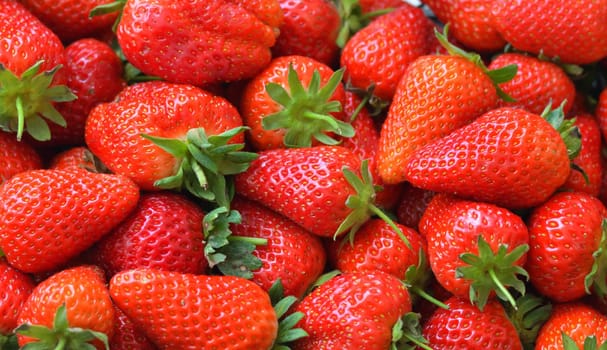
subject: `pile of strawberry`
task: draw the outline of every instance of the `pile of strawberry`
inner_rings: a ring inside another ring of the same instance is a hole
[[[13,0],[0,1],[0,349],[231,349],[235,350],[558,349],[607,349],[607,157],[603,153],[607,131],[607,0],[424,0],[419,6],[400,0]]]

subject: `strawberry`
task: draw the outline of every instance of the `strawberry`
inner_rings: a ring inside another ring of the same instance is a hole
[[[55,169],[63,169],[73,167],[89,169],[96,169],[95,161],[94,157],[90,151],[84,146],[74,146],[76,147],[69,148],[59,152],[54,155],[49,162],[48,168]]]
[[[283,22],[279,28],[280,33],[272,50],[273,57],[292,55],[298,55],[312,58],[327,65],[332,66],[340,53],[336,41],[340,25],[340,18],[338,10],[334,3],[328,0],[279,0],[280,7],[283,13]]]
[[[426,17],[421,9],[406,3],[389,13],[375,18],[365,27],[353,35],[347,42],[343,48],[340,60],[340,65],[345,68],[345,80],[350,82],[355,88],[368,89],[373,83],[374,87],[373,94],[381,99],[391,101],[394,94],[399,80],[411,62],[423,55],[430,53],[427,39],[434,27],[431,21]]]
[[[122,63],[117,55],[109,45],[98,40],[90,38],[76,40],[65,48],[66,61],[65,72],[67,76],[67,86],[77,96],[76,100],[57,105],[57,109],[66,120],[67,126],[63,128],[51,123],[50,128],[53,138],[49,141],[52,145],[71,146],[78,146],[84,144],[84,132],[86,120],[92,108],[98,103],[111,101],[126,85],[123,75]]]
[[[112,276],[120,271],[135,268],[155,268],[186,273],[201,274],[206,272],[208,265],[204,253],[203,219],[204,213],[198,205],[182,194],[167,192],[143,193],[137,206],[128,217],[95,244],[91,254],[95,262],[107,272],[108,276]]]
[[[143,334],[143,332],[136,328],[133,323],[124,313],[121,309],[114,305],[115,319],[115,327],[113,336],[109,343],[110,349],[113,350],[154,350],[158,348]]]
[[[4,130],[15,131],[19,140],[25,131],[37,140],[49,140],[50,136],[46,120],[65,127],[65,121],[54,106],[55,102],[64,102],[72,100],[76,97],[64,84],[66,80],[65,70],[60,69],[65,64],[64,47],[59,38],[47,27],[23,6],[19,2],[11,0],[0,0],[0,36],[6,44],[0,45],[0,119],[0,127]]]
[[[109,349],[108,340],[113,336],[114,322],[114,310],[112,302],[103,274],[99,268],[91,265],[84,265],[57,272],[36,286],[23,306],[18,319],[19,326],[16,330],[20,346],[34,342],[52,349],[63,346],[67,349],[84,349],[88,341],[93,341],[97,349]]]
[[[313,235],[292,221],[283,216],[256,203],[237,196],[232,203],[233,208],[239,212],[242,218],[240,223],[231,225],[231,230],[235,235],[243,237],[254,237],[267,239],[267,243],[256,248],[253,254],[261,260],[262,264],[260,268],[253,271],[252,280],[261,286],[264,290],[269,291],[276,280],[280,280],[283,287],[283,295],[300,298],[312,284],[321,274],[325,266],[326,254],[319,237]]]
[[[31,276],[15,268],[8,264],[5,258],[0,257],[0,292],[0,348],[4,349],[3,346],[8,340],[7,335],[11,334],[18,325],[18,315],[26,301],[32,292],[35,286],[34,282]]]
[[[478,117],[496,106],[498,101],[498,92],[497,83],[507,81],[515,72],[515,67],[504,68],[499,71],[490,72],[482,63],[478,55],[468,54],[448,43],[445,34],[436,33],[441,42],[453,55],[425,55],[414,60],[400,80],[386,118],[381,129],[378,155],[379,159],[378,165],[380,174],[384,182],[389,184],[403,182],[406,178],[406,174],[403,170],[408,160],[417,149],[471,122]]]
[[[440,193],[433,197],[422,217],[419,226],[420,233],[426,238],[428,258],[432,270],[437,280],[444,288],[460,298],[470,298],[470,301],[482,309],[494,294],[514,305],[515,301],[505,287],[512,287],[523,294],[525,290],[525,284],[516,278],[518,274],[526,277],[527,273],[522,269],[528,248],[529,235],[526,225],[520,217],[506,209],[487,203],[466,200]]]
[[[310,335],[297,341],[292,346],[292,350],[333,349],[358,349],[363,350],[378,349],[389,349],[393,340],[392,331],[399,319],[411,310],[411,302],[406,287],[394,276],[380,271],[368,272],[344,273],[331,278],[312,291],[296,306],[295,311],[301,312],[305,315],[298,325]]]
[[[418,229],[419,222],[428,204],[436,193],[434,192],[418,188],[408,183],[405,183],[396,209],[397,221],[401,224],[416,229]]]
[[[579,154],[572,160],[574,166],[584,171],[571,171],[569,177],[561,189],[585,192],[594,196],[599,196],[602,187],[603,167],[601,159],[601,148],[602,144],[601,133],[597,120],[589,113],[583,113],[575,115],[575,126],[578,128],[581,135],[581,146]]]
[[[344,99],[344,90],[341,83],[342,71],[335,72],[328,66],[312,58],[295,55],[274,58],[265,69],[250,80],[242,93],[240,108],[244,124],[250,128],[249,135],[250,144],[257,150],[290,147],[302,147],[321,144],[337,144],[338,140],[333,139],[327,132],[347,137],[354,135],[352,127],[343,121],[345,117],[341,107]]]
[[[454,349],[501,349],[522,350],[523,348],[516,329],[509,319],[500,303],[494,300],[490,300],[482,311],[464,299],[454,296],[445,301],[449,309],[438,308],[423,325],[423,336],[428,340],[428,344],[433,350]]]
[[[64,42],[71,42],[83,38],[95,35],[106,29],[110,28],[117,17],[117,13],[91,17],[88,15],[95,7],[111,3],[111,0],[71,0],[49,1],[27,0],[18,0],[44,23]]]
[[[159,349],[193,349],[208,350],[217,348],[226,349],[270,349],[277,336],[278,327],[277,316],[271,305],[269,296],[264,290],[253,282],[235,276],[213,276],[186,274],[155,269],[134,269],[122,271],[110,279],[109,290],[114,302]],[[179,330],[175,331],[177,325]]]
[[[2,183],[9,179],[14,175],[25,171],[39,169],[43,167],[41,156],[34,147],[27,143],[18,141],[15,138],[13,134],[1,131],[0,134],[0,183]]]
[[[563,104],[563,113],[567,114],[571,109],[576,96],[576,90],[573,82],[561,67],[552,62],[535,57],[518,53],[505,53],[499,55],[492,60],[488,67],[490,69],[496,69],[513,64],[517,66],[517,73],[513,79],[500,85],[504,91],[516,101],[499,101],[499,106],[504,106],[522,108],[533,113],[540,114],[548,104],[559,105]]]
[[[607,210],[601,202],[595,197],[582,192],[558,192],[532,211],[528,221],[530,249],[528,255],[528,260],[525,266],[529,274],[531,283],[538,292],[557,302],[563,302],[575,300],[589,293],[593,287],[600,294],[604,296],[607,292],[605,264],[605,254],[600,253],[605,250],[605,235],[607,215]]]
[[[601,133],[604,139],[607,139],[607,88],[602,90],[599,96],[598,101],[596,106],[595,115],[600,127]]]
[[[607,0],[584,0],[573,2],[562,0],[555,1],[549,0],[541,0],[532,2],[503,0],[494,0],[492,4],[493,24],[502,37],[516,49],[529,52],[537,55],[541,53],[551,58],[555,57],[564,63],[585,64],[596,62],[607,56],[607,21],[603,20],[607,17]]]
[[[269,63],[271,58],[271,48],[275,43],[283,16],[278,0],[239,1],[211,0],[186,2],[176,2],[169,0],[128,0],[123,8],[116,34],[121,48],[127,60],[146,74],[160,77],[170,82],[191,84],[201,86],[215,82],[232,81],[249,78],[255,75]]]
[[[536,340],[535,349],[539,350],[562,349],[593,349],[604,348],[607,341],[607,316],[590,306],[577,301],[566,303],[557,303],[553,308],[549,318],[541,328]],[[595,347],[585,347],[584,343],[593,337],[595,342]],[[577,348],[573,346],[577,344]]]
[[[446,192],[512,209],[529,208],[540,204],[565,183],[570,173],[569,154],[575,156],[579,149],[579,143],[572,120],[564,120],[561,108],[539,115],[520,109],[505,107],[494,109],[484,114],[471,123],[434,142],[419,149],[410,157],[404,169],[407,179],[412,185],[428,190],[439,192]],[[571,148],[569,153],[568,144]]]
[[[87,248],[118,225],[135,207],[139,198],[139,188],[128,178],[119,175],[91,173],[85,170],[72,168],[64,170],[52,169],[42,169],[23,172],[12,177],[0,187],[0,246],[10,264],[23,271],[33,273],[53,270]]]

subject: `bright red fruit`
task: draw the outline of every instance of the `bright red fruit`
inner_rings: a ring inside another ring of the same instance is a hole
[[[578,302],[572,302],[568,303],[559,303],[554,306],[551,312],[549,319],[545,322],[540,330],[536,340],[535,350],[554,350],[569,349],[572,347],[565,347],[563,340],[563,333],[572,339],[579,349],[591,349],[583,345],[586,339],[592,336],[596,338],[596,344],[600,345],[607,342],[607,317],[591,306]]]
[[[0,345],[2,345],[2,337],[13,332],[18,325],[18,316],[25,302],[35,287],[35,283],[30,275],[18,270],[7,263],[6,259],[0,257]]]
[[[115,317],[115,323],[114,334],[109,344],[111,350],[154,350],[158,348],[145,336],[141,330],[137,329],[131,320],[124,313],[121,309],[114,305]]]
[[[39,169],[43,167],[41,156],[34,147],[27,143],[15,140],[14,134],[2,131],[0,134],[0,183],[2,183],[9,179],[14,175],[21,172],[29,170]]]

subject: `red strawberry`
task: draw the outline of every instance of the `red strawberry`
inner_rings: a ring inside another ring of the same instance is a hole
[[[353,35],[347,42],[343,48],[340,60],[341,66],[345,68],[345,80],[350,82],[353,86],[365,90],[374,84],[373,94],[384,100],[391,100],[397,87],[398,82],[411,62],[423,55],[430,53],[429,43],[427,39],[434,27],[431,21],[426,17],[421,9],[406,3],[389,13],[376,18],[368,25]]]
[[[49,162],[48,167],[52,169],[64,169],[73,167],[89,169],[96,169],[94,156],[92,154],[86,147],[82,146],[78,146],[69,148],[54,155]]]
[[[593,349],[604,348],[607,341],[607,316],[590,306],[579,302],[556,304],[553,308],[549,318],[541,328],[536,340],[535,349],[540,350],[565,349],[576,349],[573,344],[577,345],[577,349]],[[584,344],[587,339],[592,337],[595,338],[595,347],[585,347]],[[574,343],[565,345],[568,340]]]
[[[458,349],[502,349],[519,350],[523,348],[516,329],[509,319],[500,303],[494,300],[488,302],[482,311],[464,299],[453,296],[444,302],[450,307],[446,309],[438,308],[423,325],[423,335],[428,341],[428,346],[435,350]]]
[[[136,328],[131,320],[126,316],[122,310],[115,306],[114,305],[115,317],[116,315],[115,322],[114,334],[109,344],[111,350],[154,350],[158,348],[144,335],[142,331]]]
[[[204,252],[203,218],[205,214],[198,205],[183,195],[169,192],[155,192],[142,194],[137,206],[126,219],[96,243],[91,253],[94,260],[99,266],[103,267],[110,277],[123,270],[138,268],[155,268],[186,273],[201,274],[206,272],[208,265]]]
[[[87,248],[119,224],[135,207],[139,198],[139,190],[133,182],[125,177],[118,175],[92,173],[85,170],[71,168],[66,170],[51,169],[32,170],[20,173],[14,176],[0,187],[0,246],[6,255],[8,262],[22,271],[34,273],[53,270]]]
[[[584,0],[572,2],[564,0],[540,0],[531,2],[525,1],[497,0],[492,2],[493,24],[502,37],[516,49],[537,54],[541,53],[549,57],[556,57],[563,62],[577,64],[586,64],[596,62],[607,56],[607,20],[607,0]]]
[[[236,197],[233,202],[233,208],[239,212],[242,218],[240,223],[231,225],[232,234],[243,237],[253,237],[266,239],[267,243],[256,248],[253,254],[261,260],[262,264],[260,268],[253,271],[252,280],[261,286],[264,290],[269,291],[276,280],[280,279],[283,287],[283,295],[288,296],[302,297],[304,293],[321,274],[325,266],[326,254],[320,239],[285,217],[258,204],[240,197]]]
[[[211,0],[184,2],[177,2],[170,0],[131,0],[126,2],[116,34],[120,45],[127,60],[146,74],[160,77],[170,82],[191,84],[201,86],[214,82],[233,81],[252,77],[268,64],[271,58],[270,48],[274,45],[283,16],[277,0],[241,1]]]
[[[91,17],[89,15],[94,8],[101,5],[106,5],[112,2],[111,0],[62,0],[58,1],[18,0],[25,6],[65,42],[69,42],[79,39],[95,35],[111,27],[117,16],[117,13]]]
[[[9,179],[14,175],[29,170],[39,169],[43,166],[41,157],[37,150],[28,143],[17,141],[13,134],[1,131],[0,134],[0,183],[2,183]]]
[[[3,107],[0,125],[3,129],[17,132],[17,139],[21,138],[24,132],[28,133],[37,140],[49,140],[50,136],[46,120],[64,126],[65,122],[54,106],[54,102],[64,102],[76,98],[63,84],[66,80],[65,70],[59,68],[65,64],[64,48],[62,43],[54,33],[17,1],[11,0],[0,0],[0,38],[3,38],[4,44],[0,46],[0,85],[3,91],[0,95],[0,103]]]
[[[152,269],[134,269],[118,273],[110,281],[110,291],[112,298],[117,305],[132,321],[140,329],[161,349],[189,349],[210,350],[216,348],[227,349],[270,349],[277,336],[278,325],[277,316],[272,307],[268,294],[256,284],[240,277],[195,275]],[[178,325],[179,330],[175,331],[174,325]]]
[[[245,125],[249,127],[249,140],[254,149],[261,150],[289,147],[299,147],[322,144],[337,144],[338,140],[334,139],[325,132],[348,137],[353,135],[352,127],[343,121],[345,116],[341,108],[344,100],[344,90],[341,83],[342,71],[335,72],[327,65],[309,57],[293,55],[275,58],[263,70],[247,83],[241,98],[240,110]]]
[[[595,115],[600,127],[603,138],[607,140],[607,88],[602,90],[599,96],[597,105],[596,106]]]
[[[411,302],[406,288],[399,279],[392,275],[379,271],[372,272],[344,273],[333,277],[319,286],[308,295],[296,306],[295,311],[301,312],[305,315],[298,325],[310,335],[297,341],[292,346],[292,350],[341,349],[349,349],[370,350],[389,349],[392,343],[392,330],[399,319],[411,310]]]
[[[279,28],[280,33],[272,49],[273,57],[292,55],[299,55],[309,57],[328,65],[332,66],[339,54],[339,50],[336,41],[340,25],[340,17],[337,8],[333,2],[326,0],[278,0],[283,13],[283,22]]]
[[[399,202],[396,209],[397,218],[399,223],[412,228],[417,229],[420,220],[428,204],[436,193],[432,191],[421,189],[413,186],[408,183],[405,183]]]
[[[570,120],[563,121],[563,113],[558,109],[547,114],[543,117],[523,110],[503,107],[495,109],[484,114],[473,122],[418,150],[410,157],[404,169],[408,181],[415,186],[438,192],[448,192],[465,197],[496,204],[511,209],[532,207],[541,203],[566,182],[570,172],[570,163],[567,145],[555,127],[558,127],[567,139],[576,139],[571,133],[573,128]]]
[[[554,195],[544,203],[536,207],[530,215],[528,224],[530,249],[525,267],[529,274],[530,281],[537,291],[555,301],[560,302],[571,301],[579,298],[590,292],[593,286],[600,295],[607,293],[605,262],[605,257],[597,253],[596,258],[594,253],[604,248],[605,232],[606,228],[604,222],[607,218],[607,210],[597,198],[588,194],[580,192],[561,192]]]
[[[98,267],[87,265],[83,265],[61,271],[51,276],[36,286],[25,303],[19,315],[17,332],[20,346],[37,341],[46,348],[54,348],[61,339],[71,349],[84,349],[85,343],[93,340],[98,349],[109,349],[107,340],[112,338],[114,327],[114,310],[103,274]]]
[[[0,349],[6,339],[6,335],[10,334],[18,325],[18,316],[25,302],[31,293],[35,286],[34,282],[30,275],[18,270],[7,263],[6,259],[0,257]]]
[[[427,249],[430,266],[437,280],[444,288],[460,298],[470,298],[470,301],[482,309],[490,297],[496,293],[498,297],[514,305],[515,301],[505,287],[512,287],[523,294],[525,290],[524,283],[517,279],[517,275],[527,276],[522,267],[525,262],[529,239],[527,227],[521,218],[508,210],[491,204],[466,200],[440,193],[434,196],[420,220],[420,233],[427,239]]]

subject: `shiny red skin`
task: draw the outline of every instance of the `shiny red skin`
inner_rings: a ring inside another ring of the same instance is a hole
[[[51,159],[48,164],[48,168],[57,169],[65,169],[73,167],[82,168],[87,168],[94,169],[95,165],[90,158],[92,155],[86,147],[82,146],[76,146],[62,151],[55,154]]]
[[[600,129],[602,137],[607,140],[607,88],[602,90],[599,96],[595,111],[595,116],[599,124]]]
[[[96,243],[91,253],[94,262],[103,268],[110,277],[121,271],[136,268],[155,268],[185,273],[202,274],[207,272],[208,264],[204,254],[204,245],[203,224],[204,212],[197,204],[182,194],[163,191],[142,194],[138,204],[131,214],[109,233]]]
[[[53,270],[85,250],[119,224],[135,207],[139,198],[139,188],[129,179],[120,175],[91,173],[85,170],[71,168],[67,170],[49,169],[42,169],[23,172],[14,176],[0,187],[0,246],[11,265],[25,272],[35,273]]]
[[[519,350],[523,349],[516,329],[508,317],[501,304],[495,300],[490,300],[481,312],[477,306],[471,304],[468,300],[452,296],[444,302],[450,309],[437,308],[430,318],[423,324],[422,335],[429,341],[428,346],[435,350],[459,349],[480,350],[486,349]]]
[[[390,184],[406,181],[405,165],[413,153],[420,148],[471,122],[484,113],[495,107],[498,99],[496,91],[490,79],[478,66],[459,56],[432,55],[421,57],[413,61],[400,81],[393,100],[389,108],[387,117],[381,128],[378,153],[378,168],[383,181]]]
[[[437,194],[432,199],[422,217],[419,226],[420,233],[427,239],[427,254],[431,269],[437,280],[443,287],[454,295],[464,298],[469,298],[469,291],[472,280],[456,277],[456,269],[468,265],[460,258],[460,254],[469,253],[478,255],[478,240],[479,234],[488,243],[493,252],[497,252],[499,246],[503,244],[508,246],[507,251],[511,251],[517,247],[529,243],[529,233],[523,220],[517,215],[506,209],[487,203],[465,200],[445,194]],[[514,263],[519,266],[523,266],[526,259],[525,254]]]
[[[248,5],[242,1],[210,0],[200,0],[185,2],[177,2],[170,0],[132,0],[126,2],[116,34],[120,45],[127,60],[146,74],[157,76],[171,82],[203,86],[209,83],[240,80],[252,77],[268,64],[271,58],[270,48],[274,45],[278,33],[277,29],[282,21],[282,14],[277,0],[257,1]]]
[[[107,4],[111,2],[107,0],[18,0],[22,4],[54,32],[63,42],[68,43],[78,39],[92,36],[110,28],[118,16],[117,12],[93,17],[89,17],[89,13],[97,6]]]
[[[437,192],[445,192],[480,201],[488,202],[511,209],[528,208],[541,204],[566,182],[570,172],[569,160],[566,146],[556,129],[540,116],[523,110],[504,107],[495,109],[484,114],[473,122],[418,150],[409,159],[404,169],[408,181],[415,186]]]
[[[308,88],[315,69],[319,72],[321,80],[321,86],[325,85],[334,72],[329,66],[312,58],[298,55],[276,57],[258,74],[247,83],[242,94],[239,108],[244,124],[250,128],[248,132],[248,142],[257,150],[263,150],[279,148],[285,148],[284,141],[285,129],[267,130],[263,128],[262,118],[279,111],[283,108],[271,98],[266,91],[266,86],[269,82],[281,85],[286,91],[290,91],[288,81],[288,74],[289,66],[292,65],[304,87]],[[344,105],[345,94],[343,85],[339,83],[330,100],[337,101]],[[331,113],[336,119],[345,120],[347,115],[342,111]],[[314,140],[313,145],[321,144]]]
[[[530,249],[525,267],[529,274],[531,283],[538,292],[557,302],[563,302],[575,300],[585,295],[585,277],[591,271],[594,261],[593,254],[599,247],[602,234],[602,222],[607,216],[607,209],[596,197],[580,192],[559,192],[533,210],[528,220]]]
[[[420,252],[425,255],[426,243],[422,236],[413,229],[402,225],[396,224],[410,243],[411,249],[406,244],[388,223],[381,219],[371,218],[357,232],[351,244],[345,237],[339,242],[344,244],[337,247],[336,260],[336,268],[343,272],[359,272],[379,270],[393,275],[401,280],[405,279],[405,274],[409,266],[418,266]]]
[[[13,267],[7,263],[6,259],[0,257],[0,336],[12,333],[18,325],[18,319],[19,313],[27,299],[34,289],[35,284],[31,276]]]
[[[554,304],[549,318],[542,326],[537,336],[535,344],[535,349],[540,350],[558,350],[563,349],[562,336],[563,332],[571,337],[575,342],[579,349],[584,349],[584,342],[586,338],[592,336],[596,337],[597,343],[599,345],[607,341],[607,317],[591,306],[578,301],[573,302],[561,303]]]
[[[493,0],[423,0],[423,3],[429,7],[439,20],[443,23],[449,23],[449,33],[462,45],[474,51],[486,53],[496,52],[503,48],[506,44],[506,42],[497,31],[492,22],[491,8]]]
[[[2,131],[0,134],[0,183],[2,183],[9,179],[13,176],[21,172],[29,170],[39,169],[43,167],[41,156],[34,147],[27,143],[18,141],[13,133],[9,133]]]
[[[92,330],[106,334],[110,340],[113,334],[115,317],[113,304],[102,272],[98,267],[90,265],[84,265],[60,271],[36,285],[23,307],[19,315],[18,321],[20,325],[26,323],[34,325],[41,325],[52,328],[55,315],[57,310],[61,305],[65,304],[69,326]],[[36,339],[25,336],[18,335],[20,347]],[[102,345],[98,342],[97,349],[103,349]]]
[[[328,0],[279,0],[280,7],[283,13],[283,22],[279,29],[280,33],[272,50],[273,57],[292,55],[307,56],[330,66],[334,64],[338,57],[339,51],[336,41],[341,22],[339,13],[334,3]]]
[[[160,349],[193,349],[208,350],[219,348],[228,350],[247,349],[269,349],[277,335],[277,320],[268,295],[263,289],[253,282],[239,277],[197,275],[152,269],[134,269],[121,272],[111,278],[109,286],[111,296],[115,303],[148,338]],[[175,331],[176,325],[180,331]]]
[[[401,0],[359,0],[358,2],[362,12],[364,14],[380,10],[388,9],[392,8],[396,8],[405,4],[405,2]]]
[[[263,238],[267,240],[267,244],[258,246],[253,250],[253,255],[261,260],[262,264],[261,268],[254,270],[252,280],[268,291],[274,282],[279,278],[283,286],[283,292],[285,296],[291,295],[300,298],[324,271],[326,259],[326,254],[320,238],[307,231],[289,219],[259,204],[237,196],[231,203],[233,209],[238,211],[242,218],[240,224],[232,224],[230,228],[233,235],[237,236]]]
[[[342,168],[346,167],[360,177],[360,159],[350,150],[342,146],[317,146],[304,148],[277,149],[258,152],[259,156],[246,171],[235,176],[235,184],[236,192],[248,199],[256,201],[296,222],[312,233],[324,237],[332,237],[341,223],[353,210],[345,205],[347,197],[356,193],[343,175]]]
[[[408,67],[416,58],[429,53],[430,47],[427,38],[434,28],[432,23],[425,15],[421,9],[406,3],[387,14],[375,18],[365,27],[354,34],[347,42],[342,50],[340,58],[340,66],[346,68],[344,81],[349,81],[355,88],[366,89],[375,83],[373,94],[386,101],[391,101],[395,93],[399,81]]]
[[[511,44],[516,49],[536,54],[542,53],[548,57],[558,57],[563,63],[586,64],[596,62],[607,56],[607,20],[607,0],[585,0],[572,2],[564,0],[517,1],[505,0],[495,0],[492,5],[493,22],[495,27],[505,40]]]
[[[237,109],[225,99],[190,85],[154,81],[131,85],[121,91],[114,101],[97,105],[90,113],[85,128],[85,140],[88,147],[112,172],[129,177],[145,190],[157,190],[153,182],[165,177],[174,175],[181,160],[175,157],[141,136],[142,133],[167,138],[185,138],[187,131],[193,128],[203,127],[207,135],[214,135],[243,125]],[[244,143],[244,137],[242,132],[231,138],[230,143]]]
[[[493,70],[513,64],[517,65],[517,73],[510,81],[500,84],[500,88],[507,94],[515,100],[515,102],[499,101],[499,106],[506,107],[522,108],[539,115],[550,103],[553,108],[559,106],[566,101],[562,111],[566,114],[572,109],[576,96],[576,89],[572,80],[561,67],[554,63],[532,56],[516,53],[505,53],[499,55],[490,62],[488,68]]]
[[[115,321],[114,334],[109,344],[111,350],[156,350],[157,348],[144,334],[141,330],[137,329],[131,320],[124,313],[121,309],[114,305],[115,317]]]
[[[411,303],[409,293],[400,280],[392,275],[379,271],[359,273],[344,273],[334,277],[322,284],[305,297],[293,310],[303,312],[305,317],[297,324],[310,335],[294,342],[291,347],[294,350],[318,350],[341,349],[384,350],[389,348],[392,340],[392,328],[398,319],[411,310]]]

